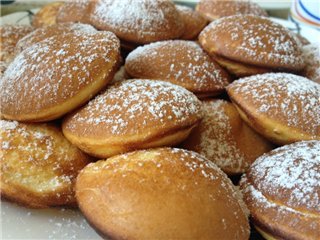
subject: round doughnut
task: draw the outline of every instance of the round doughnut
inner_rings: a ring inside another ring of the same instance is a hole
[[[250,15],[237,15],[218,19],[210,24],[200,33],[199,38],[200,45],[219,63],[235,76],[246,76],[259,73],[280,71],[287,72],[298,72],[303,69],[305,65],[300,46],[289,30],[277,23],[273,22],[267,18]]]
[[[41,8],[33,17],[32,22],[32,26],[37,27],[35,28],[42,27],[56,24],[57,22],[56,17],[57,19],[58,10],[59,12],[60,7],[64,5],[64,3],[60,2],[52,2],[54,3],[50,3]]]
[[[0,27],[0,44],[1,48],[0,55],[0,61],[2,61],[6,63],[10,63],[13,59],[15,55],[15,48],[18,41],[26,35],[33,31],[34,29],[33,27],[25,25],[10,25],[6,24],[1,26]]]
[[[87,33],[93,33],[97,32],[96,29],[91,26],[86,24],[74,23],[65,23],[61,24],[57,24],[46,26],[39,28],[38,28],[29,34],[25,36],[18,41],[16,45],[16,53],[22,52],[25,49],[36,43],[49,38],[56,35],[63,35],[69,33],[76,33],[80,35],[82,33],[80,32]]]
[[[319,43],[315,43],[304,46],[303,47],[302,52],[303,50],[303,56],[306,63],[306,66],[302,74],[307,78],[311,80],[320,84],[320,48]]]
[[[97,32],[92,34],[82,32],[60,35],[56,35],[32,45],[20,53],[10,65],[4,73],[0,87],[0,97],[3,117],[13,120],[41,122],[56,119],[78,107],[85,103],[108,84],[112,79],[117,69],[120,54],[119,51],[119,41],[113,33],[109,32]]]
[[[117,72],[115,73],[114,77],[110,83],[110,85],[112,84],[116,84],[116,83],[124,81],[128,79],[129,79],[129,77],[126,71],[124,66],[121,66]]]
[[[178,38],[186,40],[191,40],[196,39],[198,35],[203,29],[207,24],[207,20],[198,13],[191,8],[186,6],[178,5],[176,5],[176,7],[179,12],[182,19],[184,23],[185,29],[184,33]]]
[[[248,15],[246,14],[261,16],[266,17],[268,16],[267,12],[263,9],[257,4],[249,1],[237,0],[200,0],[196,6],[196,11],[206,18],[207,20],[212,21],[224,17],[235,15]]]
[[[202,118],[201,103],[192,93],[181,87],[167,82],[151,80],[139,80],[135,79],[120,82],[112,86],[85,106],[67,117],[63,122],[63,133],[70,141],[84,151],[94,156],[101,157],[109,157],[117,154],[139,149],[163,146],[170,146],[179,143],[185,139]]]
[[[229,175],[232,175],[244,173],[256,159],[264,153],[268,152],[274,148],[270,143],[255,132],[244,123],[233,104],[227,101],[218,99],[210,99],[202,102],[202,106],[204,111],[204,116],[201,122],[192,132],[186,140],[182,143],[181,147],[190,150],[197,152],[209,160],[213,162],[225,172]]]
[[[266,239],[299,239],[318,240],[320,237],[320,207],[320,141],[302,141],[276,149],[265,155],[257,159],[244,176],[241,181],[241,186],[245,201],[251,213],[253,223]]]
[[[231,80],[228,74],[216,63],[208,55],[198,44],[192,41],[176,40],[169,40],[149,44],[139,47],[130,53],[126,58],[125,67],[128,74],[134,78],[161,79],[181,86],[201,97],[217,95],[223,92]]]
[[[90,23],[89,18],[89,7],[92,1],[84,0],[74,0],[70,1],[66,1],[58,10],[56,19],[57,23],[61,23],[72,22],[77,23],[75,22],[91,24]]]
[[[240,79],[234,82],[226,88],[230,98],[237,108],[242,118],[254,129],[262,135],[277,144],[283,145],[298,141],[305,140],[320,139],[320,85],[300,76],[286,73],[269,73]]]
[[[60,129],[52,124],[25,124],[14,121],[10,121],[0,120],[0,138],[1,142],[0,146],[1,150],[0,158],[1,164],[1,175],[0,182],[1,196],[30,207],[39,208],[45,208],[50,206],[67,205],[74,205],[76,201],[75,199],[74,186],[76,177],[78,173],[83,167],[89,163],[90,158],[87,156],[65,139]]]
[[[166,0],[123,0],[119,1],[109,0],[97,0],[90,5],[90,23],[99,30],[105,30],[113,32],[122,40],[129,42],[143,44],[163,40],[179,38],[184,32],[184,25],[181,17],[173,2]]]
[[[237,239],[242,240],[249,238],[249,226],[246,211],[237,191],[225,174],[214,164],[196,153],[180,149],[162,148],[138,151],[113,157],[105,161],[101,160],[84,168],[78,176],[76,184],[76,196],[80,208],[90,223],[105,236],[111,239]]]

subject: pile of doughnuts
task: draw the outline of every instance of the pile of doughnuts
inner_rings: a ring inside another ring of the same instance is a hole
[[[79,207],[88,221],[104,238],[121,239],[250,239],[250,222],[265,239],[319,239],[320,173],[320,113],[319,46],[313,43],[304,45],[298,36],[268,18],[265,11],[253,3],[239,0],[201,0],[194,10],[188,7],[175,5],[171,0],[78,0],[74,1],[51,3],[45,6],[34,16],[32,26],[1,26],[0,133],[0,150],[1,172],[0,185],[1,197],[31,208],[62,206]]]

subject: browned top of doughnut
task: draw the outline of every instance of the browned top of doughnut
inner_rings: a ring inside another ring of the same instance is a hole
[[[59,9],[56,20],[58,22],[56,23],[74,22],[89,23],[89,7],[92,1],[84,0],[73,0],[69,1],[66,1]]]
[[[0,45],[1,49],[0,54],[0,61],[10,62],[13,58],[16,45],[18,41],[26,35],[30,33],[34,28],[30,26],[24,25],[3,25],[1,26],[0,27]]]
[[[93,33],[97,31],[91,26],[86,24],[74,23],[64,23],[62,24],[56,24],[39,28],[19,40],[16,47],[16,52],[20,52],[22,51],[33,44],[39,42],[55,35],[62,35],[68,33],[76,33],[81,34],[81,32],[88,33]]]
[[[198,35],[203,29],[207,24],[207,20],[198,13],[191,8],[186,6],[178,5],[176,5],[176,9],[178,10],[183,21],[185,26],[185,30],[183,34],[178,38],[186,40],[191,40],[197,38]]]
[[[232,100],[243,109],[261,118],[270,118],[283,125],[297,129],[315,138],[320,136],[320,85],[300,76],[284,73],[266,73],[268,74],[257,75],[240,79],[234,82],[227,87],[228,94]]]
[[[304,59],[306,63],[306,67],[303,71],[303,75],[311,80],[320,84],[320,48],[319,43],[315,43],[304,46],[302,50]]]
[[[305,66],[300,47],[293,36],[285,27],[266,18],[249,15],[238,15],[219,19],[213,22],[202,31],[199,36],[199,41],[203,48],[211,54],[215,54],[238,62],[250,64],[262,67],[277,68],[295,71],[299,71]]]
[[[83,153],[69,142],[66,139],[62,134],[61,130],[52,124],[25,124],[14,121],[10,121],[0,120],[0,128],[1,132],[0,139],[0,146],[1,152],[0,156],[1,166],[1,192],[4,196],[30,206],[35,207],[42,207],[73,203],[75,202],[73,186],[75,179],[78,173],[85,165],[89,163],[89,157]]]
[[[198,154],[181,149],[159,148],[154,149],[138,151],[113,157],[105,161],[101,161],[88,165],[79,175],[76,186],[76,195],[81,209],[92,224],[105,234],[113,238],[142,239],[197,239],[201,238],[208,239],[249,239],[249,228],[242,202],[233,185],[227,177],[217,166]],[[103,204],[108,201],[108,206]]]
[[[90,17],[90,21],[92,25],[99,29],[111,31],[115,33],[121,40],[137,43],[147,43],[161,40],[172,39],[180,37],[184,30],[183,22],[173,2],[166,0],[123,0],[119,1],[109,0],[98,0],[91,5]]]
[[[57,18],[57,14],[60,8],[64,3],[60,2],[54,2],[49,4],[48,4],[41,8],[33,17],[32,22],[32,26],[36,27],[36,28],[45,26],[52,25],[57,23],[56,18]]]
[[[261,157],[255,162],[242,180],[241,184],[246,202],[252,214],[254,223],[274,236],[285,239],[319,239],[320,215],[320,184],[320,141],[302,141],[276,149]]]
[[[80,91],[91,84],[92,85],[101,74],[102,69],[106,76],[110,73],[118,62],[119,56],[119,41],[113,33],[109,32],[96,32],[91,34],[82,32],[75,32],[62,35],[56,35],[32,45],[19,54],[7,69],[4,75],[0,86],[1,92],[1,102],[2,112],[11,115],[25,115],[36,112],[40,112],[52,107],[58,106],[71,98],[76,96]]]
[[[204,156],[219,166],[224,171],[229,174],[237,174],[246,171],[255,159],[264,153],[269,151],[272,149],[272,145],[258,135],[244,123],[233,104],[227,101],[218,99],[211,99],[202,102],[203,106],[204,116],[201,122],[192,132],[188,139],[183,143],[183,147],[197,152]]]
[[[196,11],[198,12],[211,21],[224,17],[234,15],[243,15],[247,14],[267,17],[268,15],[265,10],[264,10],[257,4],[249,1],[237,0],[200,0],[198,4],[196,6]]]
[[[158,79],[162,79],[184,87],[197,94],[206,93],[213,95],[221,93],[230,81],[228,74],[204,52],[202,48],[196,43],[191,41],[177,40],[170,40],[153,43],[139,47],[133,51],[127,56],[125,66],[127,72],[130,75],[137,78]]]
[[[112,86],[81,109],[73,114],[64,121],[63,128],[72,134],[81,137],[100,139],[117,139],[117,137],[130,136],[135,136],[141,134],[151,135],[155,130],[159,132],[161,128],[164,132],[191,126],[199,121],[202,116],[200,101],[190,92],[183,88],[167,82],[150,80],[134,80],[122,81]]]

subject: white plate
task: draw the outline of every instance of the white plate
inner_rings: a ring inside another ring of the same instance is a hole
[[[39,210],[25,208],[9,202],[3,201],[1,203],[1,209],[0,238],[3,239],[102,239],[87,223],[82,215],[78,210],[74,210],[59,208]],[[11,24],[30,24],[32,13],[37,10],[33,10],[29,12],[21,12],[8,15],[1,18],[1,25],[6,23]],[[308,27],[301,27],[300,31],[302,35],[312,42],[317,42],[320,38],[320,32]],[[295,31],[298,29],[296,25],[285,20],[270,18],[273,20]]]

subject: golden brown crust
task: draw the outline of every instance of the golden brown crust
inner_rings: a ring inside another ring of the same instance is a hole
[[[320,139],[320,104],[319,99],[320,95],[320,85],[313,82],[305,78],[291,74],[283,73],[268,73],[249,77],[238,80],[234,82],[227,87],[227,91],[231,99],[239,111],[241,118],[262,135],[277,144],[286,144],[303,140]]]
[[[184,140],[190,132],[193,127],[198,124],[202,116],[200,101],[190,92],[181,87],[166,82],[150,80],[126,80],[112,86],[81,109],[66,118],[63,123],[63,132],[68,139],[80,148],[87,152],[96,156],[106,157],[136,149],[141,149],[149,147],[166,146],[170,146]]]
[[[32,26],[37,27],[35,28],[42,27],[56,24],[57,22],[56,20],[58,12],[60,8],[64,3],[60,2],[54,2],[49,4],[48,4],[41,8],[33,17],[32,22]]]
[[[319,44],[315,43],[311,44],[310,44],[303,47],[303,56],[305,60],[306,64],[306,66],[302,73],[302,75],[311,80],[315,82],[320,84],[320,48]]]
[[[319,203],[320,189],[318,184],[320,179],[320,141],[307,141],[291,144],[274,150],[258,159],[251,167],[241,181],[241,186],[245,200],[252,216],[253,223],[269,235],[273,236],[276,239],[293,239],[297,240],[304,239],[319,239],[320,216]]]
[[[90,99],[94,95],[106,86],[109,81],[111,81],[118,66],[119,56],[119,42],[115,35],[109,32],[99,32],[91,33],[77,32],[61,35],[56,35],[32,45],[17,56],[14,61],[6,71],[2,79],[1,92],[1,106],[4,117],[8,119],[28,121],[44,121],[55,119],[80,106]]]
[[[216,166],[197,154],[180,149],[163,148],[159,149],[139,151],[110,158],[106,161],[99,161],[86,167],[78,176],[76,186],[76,195],[80,208],[88,220],[102,233],[116,239],[249,239],[249,227],[246,215],[241,207],[241,201],[230,181]]]
[[[25,25],[9,25],[5,24],[5,25],[0,26],[0,45],[1,49],[0,54],[0,61],[3,61],[8,64],[12,61],[15,55],[15,48],[18,41],[26,35],[33,31],[34,29],[33,27]]]
[[[138,48],[133,51],[127,56],[125,66],[127,73],[132,77],[145,79],[161,79],[181,86],[198,95],[214,96],[222,93],[231,80],[229,76],[224,69],[223,69],[206,54],[197,43],[192,41],[178,40],[168,40],[149,44]]]
[[[151,0],[147,1],[141,0],[123,0],[119,1],[107,0],[98,0],[90,5],[90,23],[98,29],[101,30],[113,31],[120,39],[130,42],[143,44],[162,40],[173,39],[180,37],[184,30],[184,24],[173,2],[166,0]]]
[[[191,8],[186,6],[178,5],[176,5],[176,7],[179,12],[182,19],[184,23],[185,29],[184,33],[178,38],[185,40],[192,40],[196,39],[198,35],[203,29],[207,24],[207,20],[198,13]]]
[[[230,175],[244,173],[256,159],[264,153],[268,152],[273,149],[273,146],[267,141],[256,133],[243,122],[233,104],[224,100],[210,100],[202,101],[204,112],[204,117],[200,124],[195,128],[187,139],[183,142],[181,146],[186,149],[195,151],[202,155],[219,166],[223,171]]]
[[[78,173],[85,165],[89,163],[90,158],[68,142],[62,134],[61,130],[51,124],[24,124],[13,121],[9,121],[1,120],[1,151],[0,155],[1,165],[1,196],[30,207],[41,208],[50,206],[67,205],[72,205],[75,203],[74,186],[75,179]]]
[[[206,18],[210,21],[213,21],[219,18],[235,15],[244,15],[248,14],[266,17],[268,16],[267,12],[260,7],[255,3],[249,1],[237,0],[200,0],[196,7],[196,11]]]
[[[273,22],[267,18],[249,15],[238,15],[223,18],[215,21],[208,25],[199,35],[199,41],[201,45],[210,55],[213,54],[238,62],[265,68],[279,69],[298,72],[305,66],[300,46],[290,32],[280,24]]]
[[[91,1],[85,0],[72,0],[64,3],[59,9],[56,19],[57,23],[64,23],[69,22],[78,23],[76,22],[90,24],[89,17],[89,10],[90,4],[91,4],[96,0],[89,0]]]

